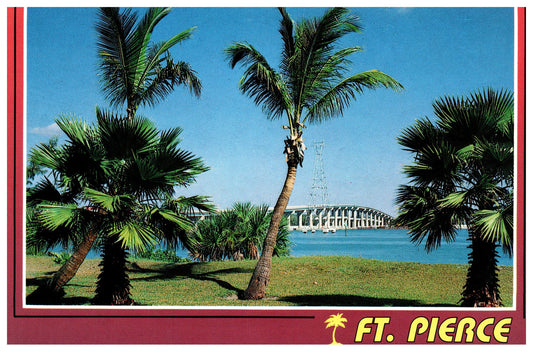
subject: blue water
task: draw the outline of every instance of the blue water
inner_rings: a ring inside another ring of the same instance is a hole
[[[305,233],[297,231],[291,231],[291,239],[294,244],[291,255],[296,256],[325,255],[342,255],[389,261],[396,261],[415,262],[431,264],[468,264],[468,253],[472,250],[466,247],[470,244],[467,240],[468,234],[466,230],[459,230],[456,239],[452,244],[443,242],[439,248],[427,253],[424,248],[424,244],[418,245],[411,243],[407,231],[402,229],[367,229],[365,230],[339,230],[335,233],[323,233],[319,231],[315,233]],[[513,265],[512,257],[504,255],[501,246],[498,250],[500,256],[499,265]]]
[[[424,248],[424,244],[418,245],[411,243],[406,230],[400,229],[367,229],[365,230],[339,230],[335,233],[323,233],[319,230],[315,233],[305,233],[297,231],[291,231],[291,240],[294,244],[291,250],[291,256],[338,255],[342,255],[389,261],[395,261],[416,262],[430,264],[467,264],[469,251],[466,230],[459,230],[456,239],[453,243],[443,243],[439,248],[427,253]],[[500,265],[512,265],[513,261],[511,257],[504,255],[502,249],[498,248]],[[87,258],[100,258],[100,252],[91,250]],[[186,250],[178,250],[176,254],[181,257],[188,257]]]

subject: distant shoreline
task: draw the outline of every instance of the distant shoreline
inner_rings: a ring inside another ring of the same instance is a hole
[[[458,230],[457,241],[449,244],[444,243],[437,249],[429,253],[425,252],[423,244],[418,246],[410,242],[406,229],[391,228],[389,229],[371,229],[339,230],[334,233],[304,233],[300,231],[291,231],[291,240],[294,244],[291,249],[291,257],[312,256],[350,256],[373,260],[412,262],[424,264],[451,264],[464,265],[468,264],[468,243],[466,239],[468,235],[467,230]],[[499,266],[513,266],[513,259],[505,255],[499,249]],[[101,251],[94,249],[89,252],[86,259],[101,259]],[[188,258],[187,250],[180,249],[176,251],[176,255],[182,258]],[[51,250],[57,252],[65,251],[61,248]]]

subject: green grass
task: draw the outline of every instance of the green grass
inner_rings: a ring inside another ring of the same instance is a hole
[[[360,306],[405,307],[429,306],[456,307],[466,278],[467,265],[441,264],[435,265],[401,262],[389,262],[342,256],[315,256],[311,257],[288,257],[274,258],[271,279],[265,299],[257,301],[244,301],[236,299],[238,292],[245,289],[255,265],[255,260],[196,263],[168,263],[149,260],[133,260],[129,274],[132,285],[132,296],[138,305],[221,306]],[[65,288],[66,294],[64,304],[89,304],[94,295],[99,260],[91,259],[85,261],[76,275]],[[41,256],[29,256],[26,263],[27,283],[26,294],[30,294],[45,279],[51,276],[58,268],[51,257]],[[503,266],[500,270],[501,293],[505,306],[512,306],[513,267]]]

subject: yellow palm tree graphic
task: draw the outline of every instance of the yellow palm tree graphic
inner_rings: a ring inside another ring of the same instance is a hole
[[[345,328],[344,322],[347,322],[347,319],[342,317],[344,315],[341,313],[339,313],[335,315],[332,315],[323,323],[327,323],[326,329],[329,327],[333,326],[334,328],[332,335],[332,343],[329,345],[341,345],[342,343],[337,342],[335,338],[335,332],[337,327],[340,326],[344,328]]]

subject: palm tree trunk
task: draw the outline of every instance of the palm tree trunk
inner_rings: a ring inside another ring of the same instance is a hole
[[[83,239],[75,251],[72,255],[54,275],[50,281],[49,286],[54,292],[59,292],[63,286],[71,280],[74,276],[85,259],[93,244],[96,239],[97,235],[96,233],[88,233]]]
[[[135,104],[133,99],[129,99],[127,102],[127,106],[126,110],[127,116],[128,121],[130,121],[134,118],[136,111],[137,107],[136,107],[137,105]]]
[[[496,245],[494,242],[485,240],[480,237],[479,233],[474,230],[469,230],[469,239],[472,244],[468,247],[472,249],[469,255],[469,269],[467,275],[467,279],[462,294],[461,305],[467,307],[498,307],[502,305],[499,289],[499,285],[497,261],[499,256],[496,249]]]
[[[276,241],[280,223],[284,212],[287,206],[294,186],[297,169],[297,162],[293,159],[289,159],[287,173],[283,188],[274,208],[268,231],[264,242],[263,249],[247,288],[242,295],[242,299],[259,299],[263,298],[269,281],[271,270],[271,261]]]
[[[47,283],[39,287],[31,294],[27,298],[27,304],[58,304],[65,293],[62,287],[65,285],[73,278],[89,252],[97,237],[97,233],[90,233],[85,236],[72,255],[53,276]]]
[[[100,264],[101,271],[98,277],[96,292],[94,303],[101,305],[130,305],[135,302],[130,298],[130,283],[126,268],[126,261],[128,253],[124,249],[116,236],[106,238],[103,250],[103,258]]]

